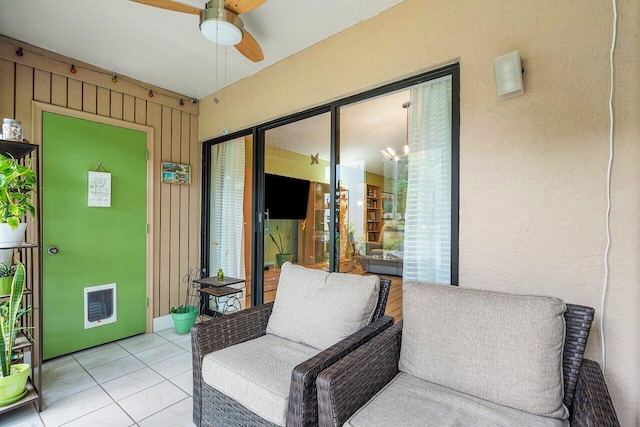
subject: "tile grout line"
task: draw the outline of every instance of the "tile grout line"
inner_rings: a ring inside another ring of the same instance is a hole
[[[72,354],[71,355],[72,357],[82,368],[96,383],[108,397],[114,403],[128,416],[135,425],[136,423],[126,411],[118,405],[117,401],[106,391],[100,382],[95,378],[91,374],[85,366]],[[107,405],[103,406],[92,411],[88,413],[68,421],[61,426],[63,426],[86,416],[102,409],[112,404],[108,403]],[[117,345],[128,353],[131,354],[131,353],[116,342]],[[104,364],[93,367],[96,368],[112,362],[107,362]],[[82,391],[69,395],[71,396],[84,392]],[[128,356],[124,356],[123,358],[115,359],[116,360],[120,360]]]
[[[154,331],[152,334],[166,341],[135,353],[126,348],[118,341],[112,342],[129,354],[142,363],[144,367],[131,372],[108,380],[109,381],[100,382],[93,376],[89,370],[129,357],[127,355],[87,369],[80,361],[74,353],[70,354],[72,360],[79,365],[82,370],[80,372],[85,372],[106,395],[112,401],[90,412],[68,421],[62,425],[65,425],[78,420],[95,412],[103,409],[113,403],[132,421],[132,425],[139,426],[139,422],[151,417],[188,399],[192,398],[192,391],[187,391],[170,380],[185,373],[182,372],[170,378],[167,378],[143,360],[139,358],[136,354],[170,343],[179,349],[190,355],[190,351],[174,342],[184,337],[179,336],[172,340]],[[103,384],[126,376],[145,368],[149,368],[153,372],[161,376],[162,381],[123,398],[124,399],[133,396],[134,394],[166,382],[170,384],[187,395],[184,399],[179,400],[173,404],[150,415],[139,421],[134,420],[131,416],[119,403],[115,398],[108,393]],[[47,427],[41,412],[35,411],[43,426]],[[87,391],[86,389],[60,399],[59,400],[73,396]],[[180,354],[155,362],[160,363],[180,355]],[[92,385],[89,389],[96,386]],[[188,333],[183,336],[188,336]]]

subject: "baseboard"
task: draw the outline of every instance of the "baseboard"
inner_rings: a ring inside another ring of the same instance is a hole
[[[153,332],[156,332],[173,327],[173,321],[170,314],[164,316],[158,317],[153,319]]]

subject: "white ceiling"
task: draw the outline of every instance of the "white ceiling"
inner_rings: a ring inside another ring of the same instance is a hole
[[[266,59],[254,64],[231,47],[227,49],[203,38],[199,30],[199,18],[194,15],[168,11],[123,0],[0,0],[0,34],[163,88],[192,98],[201,99],[225,86],[252,74],[377,14],[404,0],[319,0],[311,1],[289,0],[270,0],[251,12],[241,15],[247,29],[261,45]],[[203,9],[206,0],[181,0],[186,3]]]
[[[379,151],[391,146],[397,153],[402,153],[407,140],[407,110],[401,106],[410,99],[410,90],[403,90],[340,108],[340,164],[364,161],[364,170],[384,176],[383,158]],[[307,155],[319,153],[319,159],[330,161],[330,114],[326,113],[269,130],[265,134],[267,145],[280,149]]]

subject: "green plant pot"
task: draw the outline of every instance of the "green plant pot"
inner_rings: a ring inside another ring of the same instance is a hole
[[[291,254],[276,254],[276,261],[278,265],[278,267],[282,267],[283,264],[287,261],[292,261],[293,255]]]
[[[14,398],[22,394],[25,390],[26,383],[30,372],[30,364],[16,364],[11,367],[20,372],[6,377],[0,377],[0,406],[4,406],[14,402],[13,398]]]
[[[187,308],[189,311],[185,313],[170,313],[173,320],[176,333],[181,334],[185,334],[189,332],[191,328],[195,323],[196,319],[198,315],[198,307],[194,306],[188,306]]]
[[[0,295],[9,295],[11,291],[11,287],[13,278],[13,276],[9,276],[11,277],[0,277]]]

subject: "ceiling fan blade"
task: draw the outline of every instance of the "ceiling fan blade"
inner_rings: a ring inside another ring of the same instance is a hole
[[[187,13],[196,15],[200,15],[201,9],[196,8],[185,4],[176,2],[171,0],[131,0],[131,1],[142,4],[155,7],[172,11]]]
[[[268,0],[225,0],[224,7],[229,10],[237,14],[241,14],[246,13],[258,7]]]
[[[258,62],[264,60],[264,55],[258,43],[252,35],[247,31],[243,29],[243,37],[241,41],[237,44],[235,46],[238,51],[253,62]]]

